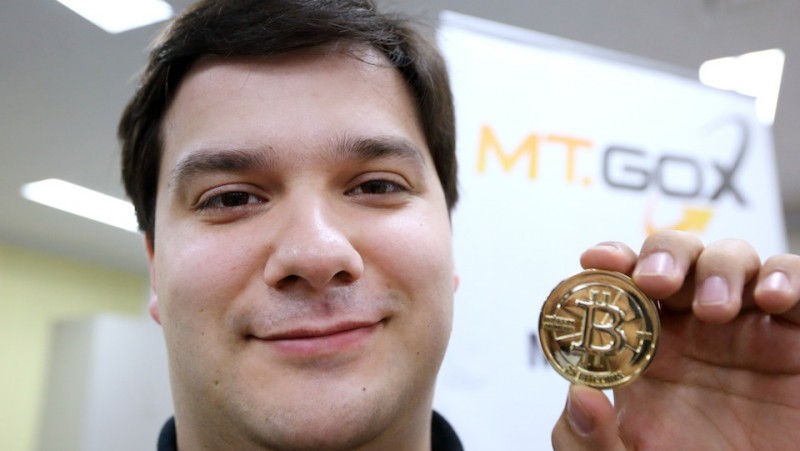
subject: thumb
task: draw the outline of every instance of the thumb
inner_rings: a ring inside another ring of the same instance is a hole
[[[552,434],[552,443],[554,450],[608,450],[621,451],[626,449],[619,436],[615,410],[607,398],[598,390],[579,385],[572,385],[570,388],[565,409],[554,428]]]

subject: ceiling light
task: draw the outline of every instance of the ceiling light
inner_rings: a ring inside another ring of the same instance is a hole
[[[784,51],[778,49],[771,49],[762,51],[753,52],[737,56],[720,58],[707,61],[700,66],[699,75],[700,81],[705,84],[717,88],[734,91],[747,96],[755,97],[756,114],[759,119],[770,124],[774,121],[785,57]]]
[[[118,33],[165,20],[173,15],[172,7],[163,0],[56,0],[109,33]]]
[[[58,179],[48,179],[30,183],[22,185],[21,192],[23,198],[51,207],[87,218],[133,232],[138,232],[138,227],[134,207],[129,202],[68,182]]]

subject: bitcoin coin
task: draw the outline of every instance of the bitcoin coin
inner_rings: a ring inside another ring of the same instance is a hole
[[[639,289],[631,279],[622,273],[590,269],[577,274],[563,281],[555,287],[543,305],[539,320],[539,334],[542,348],[547,359],[559,374],[572,382],[603,389],[617,387],[630,383],[644,372],[650,364],[656,350],[660,328],[658,313],[655,303]]]

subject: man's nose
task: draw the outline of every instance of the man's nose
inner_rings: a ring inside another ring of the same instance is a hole
[[[353,244],[347,232],[349,219],[329,206],[322,200],[306,200],[284,204],[281,212],[273,211],[282,218],[274,231],[271,244],[272,250],[267,260],[264,271],[264,279],[269,286],[279,289],[284,289],[294,285],[305,285],[318,290],[330,285],[345,285],[353,282],[361,277],[364,269],[362,257]]]

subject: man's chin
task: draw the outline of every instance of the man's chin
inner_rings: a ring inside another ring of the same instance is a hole
[[[271,408],[269,412],[258,415],[247,414],[242,417],[244,423],[248,425],[248,433],[254,441],[266,449],[307,450],[346,450],[359,449],[379,440],[379,435],[393,423],[393,418],[378,399],[370,399],[362,393],[360,399],[345,400],[341,397],[330,394],[323,395],[310,393],[300,398],[295,398],[291,406],[278,406]],[[332,401],[331,397],[338,398]]]

